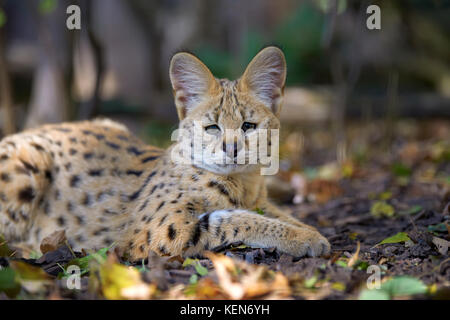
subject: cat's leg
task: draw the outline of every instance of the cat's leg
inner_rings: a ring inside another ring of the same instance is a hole
[[[330,253],[330,244],[320,233],[310,228],[305,228],[297,226],[275,219],[267,217],[245,210],[233,209],[235,210],[220,210],[208,214],[208,236],[212,245],[222,245],[225,243],[242,242],[248,245],[259,247],[276,247],[281,251],[292,255],[296,257],[309,256],[314,257]]]
[[[288,223],[295,226],[310,229],[314,231],[318,230],[312,226],[305,224],[301,222],[295,218],[288,212],[287,211],[280,208],[268,201],[264,201],[264,203],[259,206],[262,211],[263,211],[265,216],[272,218],[275,218]]]
[[[29,235],[29,230],[34,223],[36,208],[39,205],[43,195],[52,179],[52,175],[51,166],[53,161],[49,153],[46,152],[46,145],[48,142],[38,137],[29,136],[20,134],[7,137],[0,142],[0,233],[9,241],[19,241],[26,240]]]
[[[297,257],[307,256],[318,256],[329,253],[330,245],[326,238],[316,231],[309,228],[302,228],[279,220],[266,217],[251,211],[238,209],[222,210],[201,214],[198,218],[187,212],[167,214],[153,218],[148,225],[131,236],[128,247],[132,259],[138,259],[146,257],[149,249],[161,254],[191,256],[199,255],[205,251],[224,245],[237,242],[242,242],[248,245],[259,247],[276,247],[281,251]]]

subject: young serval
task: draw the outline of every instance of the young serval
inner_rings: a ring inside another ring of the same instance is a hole
[[[170,76],[182,133],[181,139],[166,151],[146,145],[131,134],[124,126],[106,119],[44,126],[6,137],[0,143],[0,231],[11,244],[26,251],[37,250],[42,239],[57,230],[65,229],[68,239],[75,250],[105,247],[114,243],[133,260],[146,257],[150,249],[162,254],[192,256],[225,244],[239,242],[258,247],[273,247],[297,257],[322,255],[330,251],[330,243],[313,228],[298,221],[268,201],[260,164],[236,164],[234,160],[243,154],[248,161],[249,140],[261,129],[280,129],[278,117],[281,107],[286,74],[285,60],[282,51],[274,47],[267,47],[255,56],[240,79],[233,81],[215,78],[200,60],[188,53],[178,53],[171,59]],[[231,163],[204,161],[191,162],[173,161],[174,151],[189,150],[202,154],[212,146],[215,152],[209,157],[224,159]],[[204,138],[200,142],[192,137],[195,126],[199,126]],[[237,134],[231,142],[226,138],[225,129],[233,129]],[[255,208],[263,210],[264,216],[254,212]],[[270,147],[272,142],[269,136],[265,143]]]

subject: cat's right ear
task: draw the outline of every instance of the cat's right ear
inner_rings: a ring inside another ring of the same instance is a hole
[[[210,71],[198,58],[191,54],[183,52],[174,55],[171,60],[169,72],[178,114],[180,120],[184,119],[189,111],[193,109],[207,97],[217,86],[217,82],[216,80]]]

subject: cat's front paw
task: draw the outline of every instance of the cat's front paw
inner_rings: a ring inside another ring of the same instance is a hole
[[[331,246],[327,239],[318,232],[310,229],[302,228],[302,230],[296,234],[291,244],[292,246],[289,251],[290,254],[297,258],[303,257],[305,256],[316,257],[324,255],[329,254],[331,249]]]

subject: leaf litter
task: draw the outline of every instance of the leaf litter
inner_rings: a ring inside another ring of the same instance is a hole
[[[437,124],[424,125],[416,136],[396,134],[396,149],[388,151],[376,150],[355,153],[340,164],[332,161],[331,147],[306,145],[301,167],[288,165],[291,158],[298,162],[298,155],[285,154],[282,171],[268,184],[272,197],[304,222],[315,226],[331,242],[332,250],[330,256],[296,259],[273,248],[253,248],[240,243],[223,246],[198,258],[161,257],[150,251],[147,259],[139,261],[128,261],[117,253],[114,246],[93,251],[74,252],[67,241],[63,230],[57,230],[42,241],[41,251],[28,260],[23,257],[0,236],[0,299],[251,299],[450,299],[450,260],[448,256],[450,220],[450,181],[449,144],[443,142],[450,134],[449,126],[435,130]],[[69,289],[67,283],[75,275],[68,270],[72,266],[78,266],[81,276],[79,289]],[[378,289],[368,287],[375,266],[381,283]],[[370,143],[372,149],[378,144],[375,138]],[[255,214],[265,214],[260,208],[255,208]],[[437,137],[435,132],[447,132]]]

